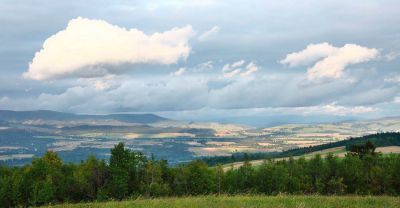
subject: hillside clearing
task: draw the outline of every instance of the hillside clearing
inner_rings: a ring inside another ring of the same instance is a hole
[[[384,154],[396,153],[400,153],[400,146],[388,146],[386,147],[380,147],[376,148],[376,152],[380,152]]]
[[[326,155],[330,153],[331,153],[340,157],[345,155],[346,151],[345,152],[345,147],[334,147],[336,148],[331,148],[320,151],[313,152],[300,156],[294,156],[293,159],[297,159],[301,157],[310,158],[316,155],[316,154],[320,154],[322,156]],[[243,162],[234,162],[236,163],[227,164],[223,165],[224,170],[228,170],[229,169],[233,166],[234,170],[236,168],[238,168],[243,165]],[[262,164],[265,161],[263,160],[253,160],[249,162],[254,166],[257,166]],[[273,159],[276,161],[283,160],[287,160],[290,158],[288,157],[282,157],[284,158],[279,158]]]
[[[400,197],[378,196],[368,196],[364,197],[360,196],[218,196],[202,196],[200,197],[165,198],[155,199],[142,199],[127,201],[121,201],[105,202],[73,204],[65,204],[54,206],[55,207],[70,207],[72,208],[97,207],[165,207],[172,208],[177,207],[181,208],[212,207],[225,208],[245,207],[288,208],[294,207],[323,208],[343,207],[354,208],[382,207],[391,208],[400,207]]]
[[[346,151],[344,146],[340,147],[331,148],[319,151],[312,152],[301,156],[294,156],[293,159],[298,159],[301,157],[303,157],[307,159],[311,158],[318,154],[322,156],[323,157],[331,153],[336,156],[339,157],[344,157],[347,152]],[[388,154],[393,153],[397,154],[400,153],[400,146],[388,146],[386,147],[380,147],[376,148],[376,152],[379,152],[383,154]],[[232,163],[223,165],[223,169],[226,171],[233,167],[234,169],[238,168],[243,165],[243,162],[234,162],[236,163]],[[257,166],[262,164],[265,160],[253,160],[249,162],[254,166]],[[284,158],[279,158],[273,159],[276,161],[283,160],[287,160],[290,158],[288,157],[282,157]]]

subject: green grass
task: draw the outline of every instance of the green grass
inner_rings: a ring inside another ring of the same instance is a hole
[[[347,152],[344,146],[340,147],[338,147],[330,148],[319,151],[311,152],[303,155],[297,156],[293,156],[293,159],[300,159],[298,158],[303,157],[306,159],[310,159],[314,157],[318,154],[322,157],[326,157],[330,153],[340,158],[344,158]],[[233,164],[234,168],[238,168],[243,165],[244,162],[233,162],[235,163],[228,163],[223,165],[224,170],[226,171],[230,169],[232,165]],[[260,159],[261,160],[251,160],[250,163],[255,167],[257,167],[263,164],[264,160]],[[274,158],[272,159],[276,161],[285,160],[289,160],[290,157],[282,157],[280,158]],[[385,156],[392,154],[399,154],[397,153],[391,153],[387,152],[385,153],[381,153]],[[388,148],[386,147],[380,147],[383,148]]]
[[[400,197],[378,196],[203,196],[199,197],[166,198],[150,199],[141,199],[126,201],[118,201],[89,203],[56,205],[55,207],[69,207],[73,208],[86,207],[146,207],[186,208],[198,208],[203,207],[210,208],[214,207],[223,208],[255,207],[278,208],[332,208],[336,207],[363,208],[375,207],[396,208],[400,207]]]
[[[310,159],[314,157],[314,156],[318,154],[322,157],[326,157],[329,153],[333,153],[332,154],[340,157],[344,157],[346,152],[346,150],[344,146],[342,147],[336,147],[323,150],[319,151],[312,152],[299,156],[293,156],[293,159],[300,159],[298,158],[303,157],[306,159]],[[225,171],[230,169],[232,165],[233,164],[234,168],[238,168],[243,165],[244,162],[233,162],[235,163],[228,163],[223,165],[223,167]],[[251,160],[250,163],[255,167],[262,165],[264,161],[265,160],[261,159],[259,160]],[[285,160],[289,160],[289,157],[282,157],[280,158],[274,158],[272,159],[276,161]]]

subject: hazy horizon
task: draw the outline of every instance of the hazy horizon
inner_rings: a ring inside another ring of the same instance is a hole
[[[215,122],[223,124],[233,124],[246,125],[250,127],[261,128],[277,126],[288,124],[317,124],[345,122],[360,121],[365,121],[369,120],[389,118],[398,116],[390,116],[371,118],[367,118],[352,116],[342,116],[320,115],[309,116],[291,115],[254,115],[250,116],[216,117],[209,117],[206,115],[194,117],[189,115],[186,117],[177,117],[171,116],[164,112],[124,112],[102,113],[75,113],[42,109],[40,110],[24,110],[20,111],[18,110],[0,109],[0,111],[10,111],[22,113],[26,113],[46,111],[58,113],[63,113],[79,115],[93,115],[102,116],[113,115],[117,114],[130,115],[128,114],[137,115],[152,114],[163,118],[177,121],[194,122],[204,122],[206,123]],[[39,114],[35,116],[40,116]]]

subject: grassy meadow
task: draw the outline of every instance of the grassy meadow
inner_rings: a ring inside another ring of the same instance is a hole
[[[334,208],[338,207],[355,208],[383,207],[388,208],[395,208],[400,207],[400,197],[380,196],[296,196],[292,196],[280,195],[278,196],[210,196],[171,198],[141,199],[121,201],[99,202],[90,203],[68,204],[57,205],[52,207],[82,208],[91,207],[102,207],[106,208],[123,207],[133,207],[138,208],[143,207],[150,208],[154,207],[177,208],[190,208],[205,207],[209,208],[213,207],[224,208],[260,207],[271,208]]]

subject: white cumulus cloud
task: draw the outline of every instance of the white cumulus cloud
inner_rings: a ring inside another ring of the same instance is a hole
[[[339,49],[338,52],[323,59],[315,64],[315,65],[308,69],[308,77],[310,80],[322,78],[326,77],[327,78],[339,78],[342,74],[345,69],[348,65],[366,62],[378,57],[379,53],[377,49],[372,48],[372,49],[360,46],[353,44],[347,44]]]
[[[287,64],[292,67],[309,64],[327,56],[337,53],[338,49],[338,48],[335,47],[328,43],[324,42],[325,43],[316,44],[312,44],[308,45],[305,49],[298,52],[291,53],[287,55],[284,59],[279,62],[282,64]]]
[[[28,71],[23,74],[23,77],[38,80],[42,80],[66,77],[70,76],[87,77],[97,77],[120,72],[119,66],[125,64],[172,64],[182,59],[186,59],[190,52],[188,40],[195,33],[190,25],[180,28],[174,28],[168,31],[148,35],[136,28],[128,29],[113,25],[101,20],[93,20],[79,17],[70,21],[65,29],[48,38],[44,43],[42,49],[36,53],[32,61],[29,65]]]
[[[316,63],[308,69],[308,79],[312,80],[324,78],[340,78],[347,66],[354,64],[366,62],[373,60],[379,56],[379,51],[374,48],[369,48],[361,46],[354,44],[347,44],[342,47],[335,47],[327,43],[323,43],[319,44],[311,44],[305,49],[299,52],[292,53],[287,55],[285,59],[284,59],[279,62],[283,64],[287,64],[290,66],[295,66],[313,63]]]

